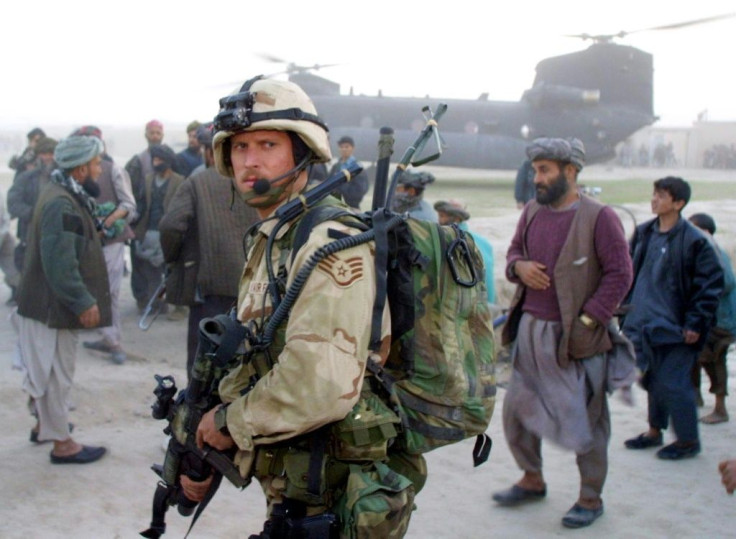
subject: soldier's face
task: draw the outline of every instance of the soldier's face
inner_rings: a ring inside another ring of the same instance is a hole
[[[299,176],[300,181],[292,183],[294,179],[292,175],[288,174],[295,166],[293,157],[291,140],[286,132],[267,130],[243,132],[233,136],[231,140],[230,156],[234,174],[234,183],[239,192],[246,195],[252,193],[254,185],[260,180],[270,181],[280,177],[284,177],[270,184],[270,187],[279,187],[283,185],[288,185],[282,199],[303,187],[300,183],[303,175],[306,182],[306,174],[302,172]],[[258,204],[262,197],[255,197],[248,202],[254,205]]]

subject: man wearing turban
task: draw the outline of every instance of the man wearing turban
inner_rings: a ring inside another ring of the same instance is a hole
[[[68,420],[68,398],[72,386],[76,359],[77,331],[111,325],[110,290],[106,267],[95,219],[96,207],[94,197],[98,190],[96,180],[101,174],[102,142],[96,137],[79,136],[64,139],[55,147],[54,158],[59,168],[52,173],[50,181],[41,191],[30,223],[25,265],[18,292],[18,319],[21,357],[26,370],[23,386],[31,398],[38,422],[31,432],[31,441],[37,443],[53,441],[50,459],[52,464],[82,464],[96,461],[105,454],[106,448],[83,445],[71,438],[71,426]]]

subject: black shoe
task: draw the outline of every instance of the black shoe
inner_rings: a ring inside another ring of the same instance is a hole
[[[577,503],[575,503],[572,508],[568,511],[562,519],[563,526],[570,528],[577,528],[586,527],[590,525],[598,518],[602,515],[604,511],[602,502],[600,507],[596,509],[590,509],[583,507]]]
[[[629,449],[644,449],[652,447],[657,447],[663,445],[663,440],[662,435],[660,432],[659,435],[655,437],[650,437],[645,434],[641,434],[634,438],[625,441],[625,447]]]
[[[503,491],[496,492],[492,497],[500,506],[513,506],[530,501],[537,501],[543,499],[546,495],[546,486],[541,490],[534,490],[526,489],[517,485],[513,485],[512,487]]]
[[[691,443],[683,444],[679,442],[675,442],[659,450],[656,454],[658,458],[665,460],[679,460],[694,457],[701,452],[701,447],[699,441],[696,441]]]
[[[83,344],[84,348],[102,352],[109,353],[113,351],[111,346],[101,340],[97,341],[84,341]]]
[[[52,440],[49,440],[39,441],[38,436],[39,436],[39,432],[31,429],[29,439],[31,443],[38,444],[42,444],[50,442]],[[74,428],[74,424],[72,423],[68,423],[69,433],[73,432]]]
[[[55,456],[52,451],[50,454],[50,459],[52,464],[87,464],[98,460],[103,457],[106,452],[106,447],[96,447],[83,445],[81,450],[73,455],[65,456]]]

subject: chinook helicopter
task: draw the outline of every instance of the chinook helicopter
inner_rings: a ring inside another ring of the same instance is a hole
[[[531,88],[524,92],[520,101],[492,101],[485,92],[475,100],[377,96],[341,94],[340,85],[313,72],[332,65],[299,66],[269,55],[261,55],[265,60],[288,64],[283,72],[308,93],[329,127],[333,144],[344,134],[352,137],[364,156],[367,148],[376,148],[379,130],[383,125],[394,128],[395,148],[407,148],[425,123],[419,112],[427,105],[432,111],[442,102],[449,106],[441,122],[441,136],[445,144],[437,165],[489,169],[517,169],[525,157],[525,149],[531,139],[541,136],[576,137],[584,141],[588,163],[604,162],[614,157],[617,145],[638,130],[657,121],[653,106],[653,56],[645,51],[613,41],[637,32],[676,29],[736,16],[731,13],[706,18],[608,35],[581,34],[570,36],[594,42],[587,49],[542,60],[536,65],[536,76]]]

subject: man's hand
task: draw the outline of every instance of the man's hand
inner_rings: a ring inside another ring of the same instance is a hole
[[[520,260],[514,263],[514,271],[524,285],[530,288],[538,290],[544,290],[550,287],[551,281],[548,275],[545,272],[547,266],[536,261],[524,260]]]
[[[700,334],[701,333],[686,329],[684,331],[683,329],[684,342],[687,344],[692,344],[696,343],[699,339],[700,338]]]
[[[100,321],[100,314],[99,309],[97,304],[95,304],[80,314],[79,318],[80,322],[84,328],[92,328],[98,326]]]
[[[722,477],[721,481],[728,493],[732,495],[736,489],[736,459],[720,462],[718,469]]]
[[[185,496],[190,500],[196,502],[201,502],[204,498],[210,487],[213,477],[211,474],[205,481],[198,482],[194,481],[185,475],[180,476],[182,490]]]
[[[199,448],[203,449],[205,443],[218,450],[225,450],[233,447],[234,443],[232,438],[223,434],[216,428],[214,418],[217,406],[204,415],[201,420],[197,429],[196,436],[196,443]]]

